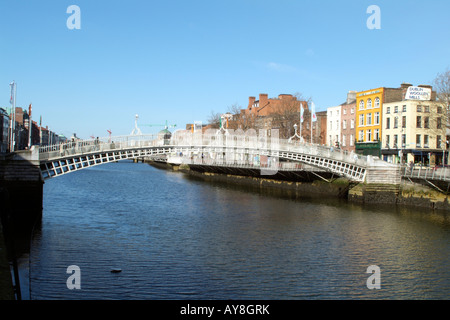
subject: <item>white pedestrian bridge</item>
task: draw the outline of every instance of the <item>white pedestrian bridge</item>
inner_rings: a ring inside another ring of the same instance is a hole
[[[401,183],[401,172],[399,166],[382,161],[376,157],[359,155],[354,153],[348,153],[328,147],[291,140],[279,139],[267,131],[260,131],[258,135],[255,130],[249,130],[245,132],[241,130],[222,132],[215,130],[208,130],[203,133],[199,132],[195,133],[183,131],[177,131],[170,137],[154,135],[134,135],[110,137],[92,140],[78,140],[56,145],[44,146],[39,148],[39,160],[42,177],[48,179],[98,165],[128,159],[150,158],[164,156],[179,159],[179,164],[201,164],[209,166],[213,166],[260,169],[262,175],[270,175],[280,170],[300,170],[297,164],[301,164],[344,177],[355,182],[397,184]]]

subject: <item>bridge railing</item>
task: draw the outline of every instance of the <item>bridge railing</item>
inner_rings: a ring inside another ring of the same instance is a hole
[[[217,159],[213,158],[197,156],[198,157],[181,157],[179,162],[185,164],[201,165],[210,166],[222,166],[246,169],[270,169],[280,171],[326,171],[311,166],[296,162],[280,162],[275,158],[260,159],[253,161],[250,159],[241,159],[229,160],[221,158]]]
[[[179,146],[197,148],[217,148],[229,153],[232,152],[241,153],[246,152],[266,154],[275,157],[282,157],[287,152],[330,159],[362,166],[366,166],[376,162],[382,165],[390,165],[385,162],[372,157],[360,155],[352,152],[348,153],[339,149],[313,144],[274,137],[266,135],[256,135],[256,130],[250,134],[238,130],[231,135],[223,134],[217,134],[217,130],[210,130],[203,133],[192,133],[184,131],[177,131],[173,134],[171,139],[163,139],[157,135],[132,135],[124,136],[106,137],[89,140],[77,140],[55,145],[40,147],[39,154],[40,160],[50,160],[75,155],[118,150],[124,150],[130,148],[138,148],[162,146]]]
[[[40,147],[39,152],[39,156],[41,160],[59,158],[67,156],[117,150],[123,150],[129,148],[150,147],[164,144],[165,140],[158,140],[156,135],[136,135],[134,136],[119,136],[86,140],[75,140],[60,144]]]
[[[188,145],[208,147],[227,148],[229,153],[234,147],[236,150],[241,149],[257,150],[263,152],[270,151],[272,156],[277,156],[273,153],[279,153],[279,157],[284,152],[294,152],[311,156],[315,156],[323,158],[328,158],[344,162],[365,166],[376,161],[376,158],[361,155],[351,152],[347,152],[340,149],[314,144],[267,136],[263,135],[257,136],[255,132],[248,134],[244,134],[243,131],[230,135],[224,134],[217,134],[217,130],[210,131],[203,133],[191,133],[181,132],[173,136],[170,143],[172,145]]]
[[[444,167],[424,167],[420,166],[412,168],[408,166],[402,166],[401,171],[403,177],[410,178],[414,178],[426,180],[435,180],[450,181],[450,168]]]

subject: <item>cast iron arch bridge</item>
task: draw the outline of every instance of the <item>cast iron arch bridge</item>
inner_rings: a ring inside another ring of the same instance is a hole
[[[376,157],[359,155],[324,146],[297,141],[273,138],[266,134],[257,136],[254,130],[246,133],[242,131],[229,135],[215,131],[203,133],[194,133],[177,131],[168,139],[155,135],[134,135],[111,137],[93,140],[78,140],[56,145],[39,147],[39,160],[41,173],[44,180],[98,165],[128,159],[150,158],[163,156],[174,159],[178,159],[178,163],[190,164],[201,163],[205,165],[242,168],[259,168],[262,175],[270,175],[281,170],[304,170],[304,166],[297,166],[300,164],[337,175],[356,182],[400,184],[401,178],[399,167],[381,160]]]

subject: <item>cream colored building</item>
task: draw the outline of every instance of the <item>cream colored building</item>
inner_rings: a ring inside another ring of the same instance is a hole
[[[331,107],[327,108],[327,145],[333,147],[340,147],[341,141],[341,106]]]
[[[446,120],[442,106],[435,101],[405,100],[396,102],[384,103],[382,109],[382,158],[386,161],[394,163],[411,163],[429,165],[433,166],[442,163],[446,139]]]

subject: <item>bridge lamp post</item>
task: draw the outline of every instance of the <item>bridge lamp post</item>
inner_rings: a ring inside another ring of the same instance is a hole
[[[294,134],[293,136],[289,138],[289,142],[291,142],[293,138],[297,137],[301,142],[301,138],[297,133],[297,124],[294,124]]]

